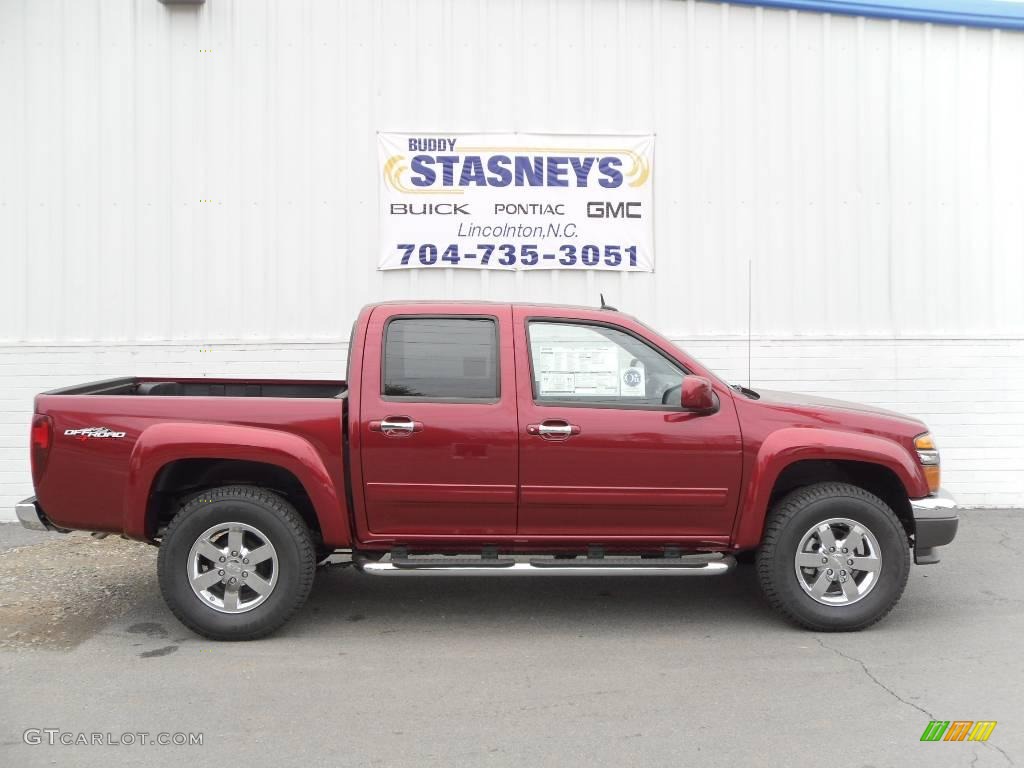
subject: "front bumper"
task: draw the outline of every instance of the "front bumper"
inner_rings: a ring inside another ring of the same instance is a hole
[[[941,488],[936,494],[925,498],[910,500],[915,524],[914,560],[918,564],[931,564],[940,562],[935,548],[951,543],[957,534],[959,519],[958,514],[959,508],[953,496]]]
[[[15,507],[17,518],[23,527],[31,530],[44,531],[52,531],[57,530],[46,519],[37,502],[35,495],[16,504]]]

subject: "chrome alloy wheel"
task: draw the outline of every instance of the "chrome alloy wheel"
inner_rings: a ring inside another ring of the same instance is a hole
[[[215,610],[225,613],[241,613],[252,610],[264,602],[273,591],[277,583],[279,572],[278,558],[275,548],[266,535],[253,526],[238,522],[226,522],[212,526],[202,533],[193,545],[188,556],[188,576],[192,590],[202,602]]]
[[[863,599],[877,584],[882,562],[881,551],[877,539],[865,526],[847,518],[832,518],[815,525],[803,535],[797,550],[794,562],[798,582],[805,592],[818,603],[831,606],[849,605]]]

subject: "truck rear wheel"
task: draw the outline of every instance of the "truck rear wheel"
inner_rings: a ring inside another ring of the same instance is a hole
[[[872,625],[889,613],[901,596],[909,576],[910,554],[906,533],[892,509],[876,496],[858,487],[844,483],[828,482],[800,488],[785,496],[771,509],[757,558],[757,570],[762,589],[770,604],[791,621],[803,627],[818,631],[856,631]]]
[[[172,521],[162,538],[158,559],[159,583],[164,599],[177,618],[195,632],[215,640],[247,640],[262,637],[282,626],[308,597],[312,585],[316,561],[315,547],[308,528],[294,507],[276,493],[250,486],[227,486],[201,493],[186,503]]]

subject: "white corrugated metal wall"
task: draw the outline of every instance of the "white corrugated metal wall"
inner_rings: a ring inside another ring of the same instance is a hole
[[[676,0],[410,0],[399,2],[320,0],[210,0],[200,7],[166,7],[154,0],[27,0],[0,2],[0,516],[10,519],[12,502],[31,492],[26,445],[32,394],[43,389],[118,374],[341,375],[349,325],[361,304],[379,298],[432,297],[596,303],[598,294],[653,323],[733,380],[746,380],[749,360],[753,385],[791,388],[881,404],[922,416],[940,437],[949,487],[971,504],[1024,505],[1024,50],[1024,34]],[[376,131],[655,132],[656,273],[377,272]]]

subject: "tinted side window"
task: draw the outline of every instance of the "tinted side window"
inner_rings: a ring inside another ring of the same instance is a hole
[[[423,318],[397,318],[388,323],[386,331],[383,379],[384,396],[465,399],[496,399],[498,395],[498,357],[497,328],[494,320],[471,318]]]
[[[606,326],[534,321],[529,324],[529,340],[536,402],[596,403],[621,407],[675,405],[669,392],[681,384],[683,371],[659,352],[632,335]]]

